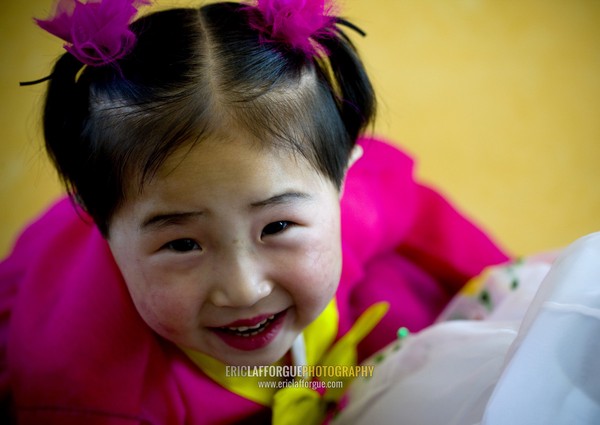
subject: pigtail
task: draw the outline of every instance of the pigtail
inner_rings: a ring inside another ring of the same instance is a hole
[[[80,141],[83,125],[88,112],[88,90],[82,90],[77,83],[77,77],[84,65],[69,53],[65,53],[56,62],[49,80],[44,107],[43,125],[46,150],[68,191],[73,197],[75,184],[73,177],[80,175],[79,171],[83,166],[82,155],[83,145]]]
[[[376,101],[374,91],[363,64],[358,55],[355,47],[346,34],[338,27],[334,37],[329,34],[315,40],[328,52],[328,60],[326,64],[318,63],[322,77],[327,78],[332,91],[336,96],[341,117],[353,144],[360,134],[374,117],[376,109]],[[362,31],[347,21],[341,18],[336,18],[338,25],[344,25],[364,35]]]

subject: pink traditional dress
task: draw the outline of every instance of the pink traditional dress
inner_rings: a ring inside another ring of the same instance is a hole
[[[225,380],[219,363],[201,354],[183,350],[153,333],[138,315],[108,247],[91,219],[65,199],[58,202],[21,234],[10,255],[0,266],[0,394],[5,401],[11,397],[12,413],[22,424],[166,424],[289,423],[294,407],[307,412],[317,403],[319,421],[327,402],[336,402],[340,395],[305,391],[255,391],[256,385]],[[342,203],[343,271],[337,295],[320,317],[304,332],[303,361],[308,364],[360,362],[395,339],[397,328],[404,327],[415,333],[432,323],[463,284],[489,265],[505,262],[508,257],[480,230],[456,210],[439,193],[414,181],[412,160],[398,149],[379,140],[361,139],[365,154],[349,171]],[[287,355],[281,363],[294,362]]]

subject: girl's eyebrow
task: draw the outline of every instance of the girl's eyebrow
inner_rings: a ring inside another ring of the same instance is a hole
[[[312,198],[309,194],[302,192],[297,192],[293,191],[291,192],[287,192],[276,195],[264,200],[255,202],[249,205],[253,208],[262,208],[277,205],[293,203],[293,202],[310,200]]]
[[[148,232],[172,225],[180,224],[203,215],[203,211],[193,211],[191,212],[177,212],[151,215],[142,221],[139,227],[141,231]]]

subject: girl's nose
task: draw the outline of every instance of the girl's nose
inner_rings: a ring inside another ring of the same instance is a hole
[[[211,301],[215,306],[222,307],[247,307],[255,304],[262,299],[268,296],[273,290],[273,283],[263,274],[255,260],[246,256],[237,256],[231,261],[223,262],[215,272],[213,279],[214,284],[210,296]]]

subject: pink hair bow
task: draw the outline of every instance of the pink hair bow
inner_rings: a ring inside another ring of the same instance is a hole
[[[79,0],[59,0],[54,16],[46,20],[34,20],[41,28],[65,41],[65,49],[83,63],[92,66],[99,66],[112,63],[129,53],[135,44],[136,39],[129,27],[130,22],[137,12],[137,7],[150,4],[150,0],[90,0],[85,3]]]
[[[284,42],[296,49],[303,51],[308,57],[317,53],[317,48],[310,38],[327,35],[336,23],[336,18],[333,14],[333,9],[328,0],[257,0],[255,7],[261,12],[264,19],[264,24],[252,23],[254,27],[269,35],[267,40]]]

